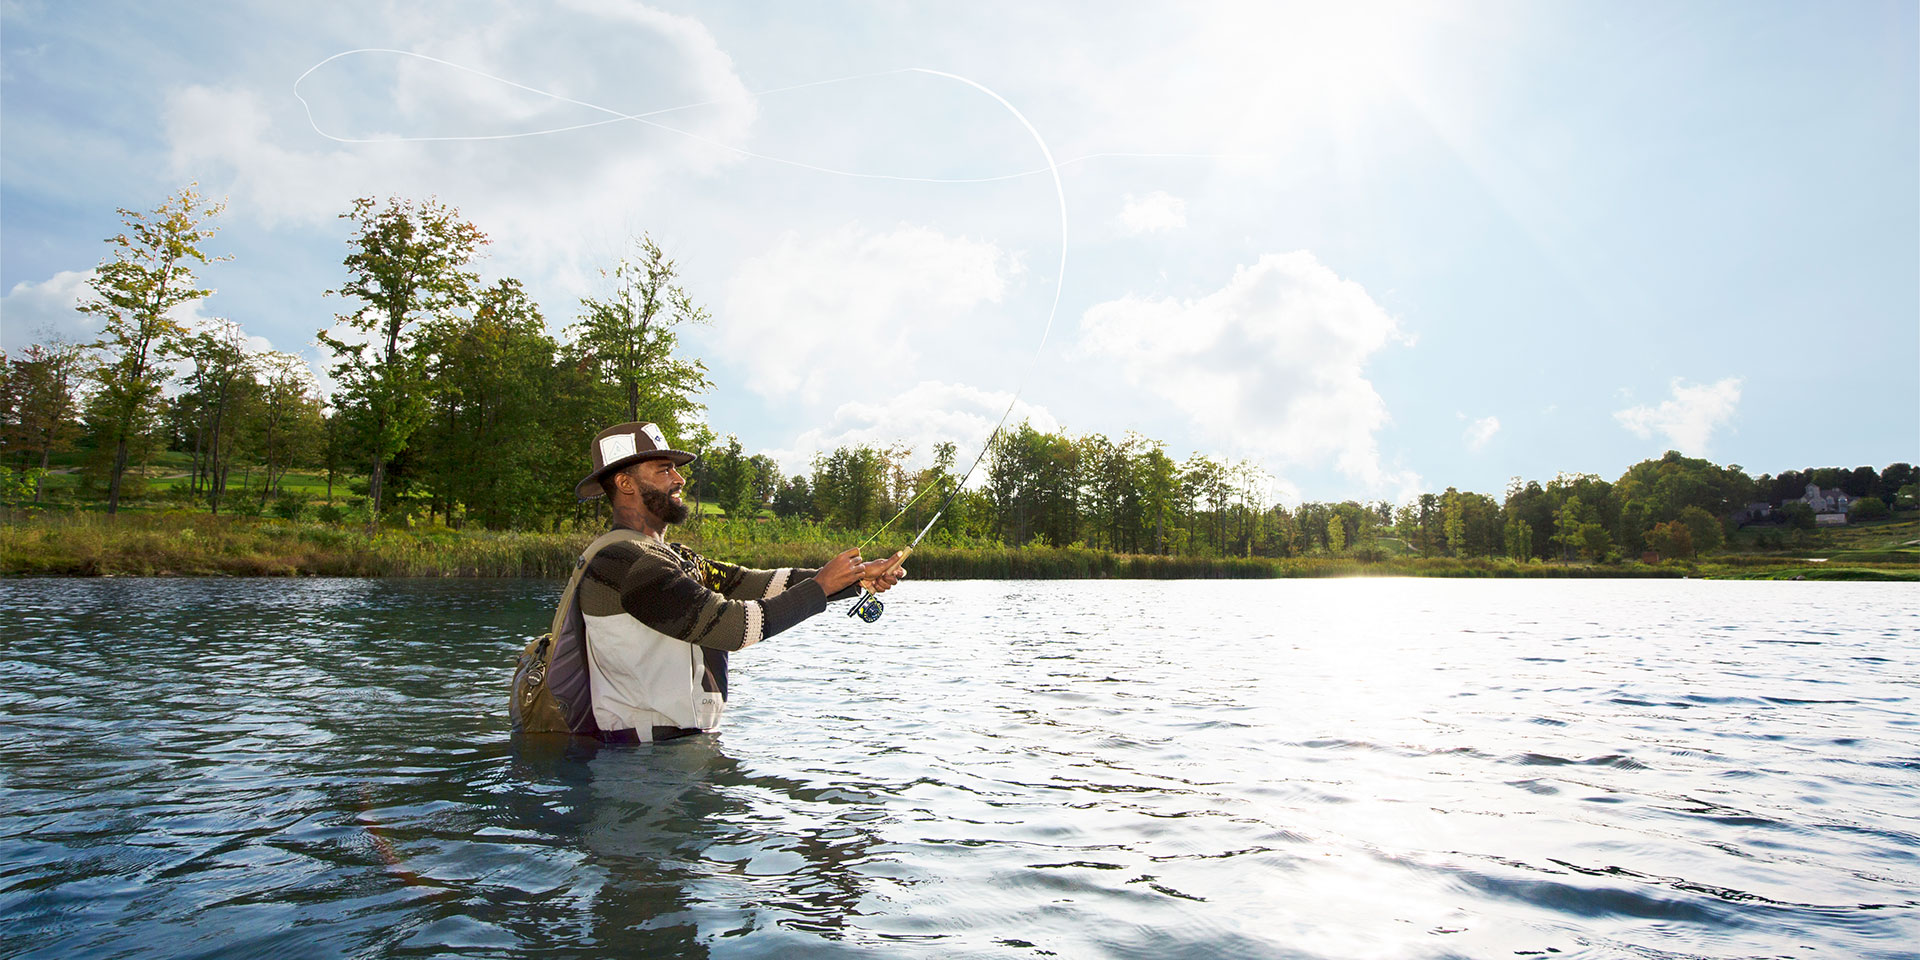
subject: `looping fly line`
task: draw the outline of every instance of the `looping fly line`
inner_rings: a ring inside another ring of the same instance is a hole
[[[913,73],[923,74],[961,83],[986,95],[1006,109],[1029,133],[1047,164],[1043,167],[1012,174],[972,178],[936,178],[860,172],[825,167],[786,158],[757,153],[657,121],[654,117],[720,103],[710,100],[636,113],[625,112],[541,89],[456,63],[416,52],[384,48],[357,48],[332,55],[314,65],[293,82],[293,94],[301,103],[313,130],[325,139],[349,144],[510,140],[572,132],[621,122],[635,122],[669,132],[743,157],[800,168],[817,173],[854,178],[924,183],[983,183],[1007,180],[1045,172],[1051,176],[1056,196],[1059,221],[1059,258],[1052,300],[1042,334],[1019,379],[1007,407],[965,473],[958,478],[908,549],[919,544],[981,463],[1008,420],[1049,337],[1058,309],[1066,270],[1068,219],[1064,190],[1059,173],[1060,167],[1036,127],[1015,107],[996,92],[969,78],[933,69],[913,67],[810,82],[750,93],[753,98],[813,87]],[[321,128],[308,101],[300,92],[300,85],[317,70],[339,59],[360,54],[384,54],[421,60],[490,80],[522,91],[607,115],[601,120],[506,134],[446,136],[402,136],[362,138],[341,137]],[[863,549],[900,518],[932,487],[922,491],[860,545]],[[1071,162],[1103,156],[1189,157],[1181,154],[1095,154]]]

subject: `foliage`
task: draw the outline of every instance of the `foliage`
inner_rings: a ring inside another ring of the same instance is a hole
[[[19,359],[8,360],[0,353],[0,441],[13,463],[25,468],[37,458],[32,500],[41,501],[43,482],[54,453],[70,450],[79,435],[79,387],[90,371],[90,359],[85,347],[50,335],[48,344],[30,344]]]
[[[615,291],[607,299],[583,298],[581,316],[569,331],[573,339],[568,356],[591,376],[593,402],[585,413],[587,422],[605,424],[634,421],[655,422],[671,437],[683,435],[693,415],[703,408],[692,396],[711,388],[702,362],[675,357],[680,327],[709,323],[709,313],[695,303],[684,287],[676,283],[677,266],[650,237],[641,237],[637,255],[624,258],[610,271],[602,271],[614,281]]]
[[[340,407],[347,416],[354,447],[370,465],[370,496],[376,517],[385,506],[387,469],[429,416],[423,356],[413,348],[414,332],[419,323],[443,318],[471,301],[478,278],[469,265],[488,240],[476,226],[459,219],[457,211],[432,200],[421,202],[392,198],[382,208],[372,198],[362,197],[341,217],[355,224],[349,253],[343,262],[349,277],[341,287],[328,293],[358,302],[353,310],[335,318],[366,340],[320,331],[318,338],[338,359],[331,373],[341,385]]]
[[[1853,501],[1850,505],[1848,513],[1849,519],[1859,521],[1887,519],[1892,513],[1886,502],[1876,497],[1867,496]]]
[[[98,403],[89,406],[90,422],[103,448],[112,449],[106,510],[117,512],[134,437],[151,432],[168,371],[157,361],[184,332],[175,311],[211,294],[198,286],[193,266],[225,258],[209,257],[200,247],[216,233],[204,224],[221,213],[222,204],[206,202],[191,184],[149,212],[119,209],[125,231],[107,240],[112,249],[89,282],[92,293],[78,308],[101,318],[104,324],[102,339],[92,345],[102,357],[94,371],[99,390]]]

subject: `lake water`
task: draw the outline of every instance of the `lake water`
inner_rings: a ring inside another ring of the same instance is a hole
[[[1631,581],[908,582],[873,626],[832,611],[734,658],[733,703],[724,734],[657,746],[605,746],[509,736],[504,705],[512,661],[526,635],[543,630],[558,584],[526,581],[0,581],[0,955],[43,958],[444,956],[713,957],[1912,957],[1920,931],[1920,589],[1900,584]]]

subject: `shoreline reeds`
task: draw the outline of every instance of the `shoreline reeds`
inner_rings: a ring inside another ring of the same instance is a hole
[[[185,512],[118,516],[53,514],[0,521],[0,576],[268,576],[565,578],[594,531],[549,532],[422,529],[380,529],[278,519],[212,516]],[[1473,578],[1659,578],[1692,577],[1830,580],[1920,580],[1920,568],[1904,558],[1847,557],[1829,564],[1806,559],[1740,555],[1661,563],[1569,564],[1515,561],[1505,558],[1388,557],[1377,559],[1331,556],[1268,558],[1129,555],[1082,547],[923,546],[909,564],[916,579],[1248,579],[1373,576]],[[843,547],[827,540],[788,542],[739,538],[722,526],[704,541],[691,529],[686,541],[707,555],[753,567],[819,567]]]

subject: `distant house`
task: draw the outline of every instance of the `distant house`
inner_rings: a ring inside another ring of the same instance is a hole
[[[1765,502],[1752,502],[1735,512],[1732,518],[1735,523],[1743,526],[1749,524],[1779,522],[1772,504]]]
[[[1814,510],[1816,523],[1826,525],[1845,524],[1848,508],[1853,499],[1839,489],[1830,489],[1824,490],[1816,484],[1809,483],[1800,501],[1808,504]]]

